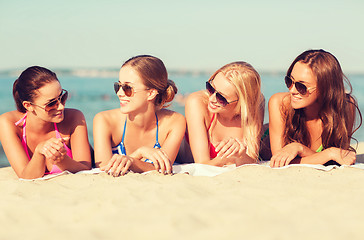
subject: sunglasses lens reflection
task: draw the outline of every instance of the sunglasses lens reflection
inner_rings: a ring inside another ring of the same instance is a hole
[[[210,83],[211,82],[206,82],[206,88],[210,95],[211,94],[212,95],[215,91],[215,90]]]
[[[128,97],[132,96],[133,92],[133,88],[130,86],[126,84],[122,85],[122,88],[126,96]]]
[[[68,97],[68,92],[65,90],[64,89],[62,95],[58,98],[49,103],[45,106],[45,110],[48,111],[58,108],[59,102],[61,102],[64,106],[66,102]]]
[[[305,95],[307,92],[307,88],[304,84],[297,82],[296,81],[295,86],[297,90],[301,95]]]
[[[224,96],[223,96],[218,92],[217,92],[211,84],[210,82],[206,82],[206,89],[210,95],[214,94],[216,91],[216,99],[219,104],[224,107],[228,104],[228,102]]]
[[[289,90],[292,86],[293,81],[291,79],[291,77],[290,79],[287,75],[285,78],[285,83],[288,89],[289,87]]]
[[[120,84],[119,82],[115,82],[114,85],[114,90],[116,94],[117,94],[120,89],[120,87],[122,88],[125,95],[125,96],[130,97],[133,95],[133,87],[130,86],[126,84]]]
[[[223,97],[220,93],[216,93],[216,99],[220,105],[222,105],[224,107],[228,104],[227,99],[226,101],[225,97]]]
[[[118,93],[120,86],[118,82],[114,82],[114,90],[116,94]]]
[[[286,76],[285,79],[285,83],[288,89],[291,89],[293,85],[293,83],[294,83],[296,89],[299,94],[303,95],[307,94],[307,87],[303,84],[299,82],[295,82],[295,84],[293,81],[290,77]]]

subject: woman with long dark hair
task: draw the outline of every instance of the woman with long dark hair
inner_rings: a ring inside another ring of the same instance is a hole
[[[58,79],[55,73],[45,68],[37,66],[33,66],[28,68],[22,72],[18,79],[13,83],[13,96],[18,110],[5,113],[0,116],[0,139],[9,162],[19,178],[33,179],[41,177],[45,174],[59,173],[65,170],[73,172],[90,169],[91,165],[91,157],[86,122],[83,114],[79,110],[73,109],[65,108],[65,104],[68,97],[68,92],[62,88]]]
[[[271,148],[273,156],[270,162],[271,167],[280,167],[292,163],[324,164],[332,160],[341,165],[350,165],[355,163],[356,157],[355,150],[350,145],[353,133],[360,127],[362,120],[357,102],[351,94],[352,90],[350,83],[344,75],[337,59],[330,53],[323,50],[308,50],[299,55],[290,66],[285,77],[285,83],[290,92],[274,94],[269,101],[269,127]],[[355,128],[355,119],[359,117],[359,126]],[[349,91],[345,90],[345,80]]]

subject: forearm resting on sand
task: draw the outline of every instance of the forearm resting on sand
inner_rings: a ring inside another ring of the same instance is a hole
[[[325,149],[321,152],[312,154],[312,155],[305,157],[303,157],[297,160],[299,163],[306,164],[324,164],[331,160],[335,161],[341,165],[350,165],[355,164],[356,159],[356,155],[354,151],[345,150],[338,148],[333,147]]]
[[[21,172],[22,173],[18,174],[17,171],[16,172],[19,178],[28,179],[33,179],[43,177],[45,172],[46,166],[46,162],[45,157],[41,154],[39,152],[35,151],[31,160],[25,167]]]

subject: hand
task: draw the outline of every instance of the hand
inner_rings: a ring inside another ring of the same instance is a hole
[[[50,162],[53,166],[59,163],[63,160],[67,153],[67,151],[64,146],[64,144],[65,140],[61,138],[51,138],[41,143],[39,152],[45,157],[46,161]]]
[[[224,158],[242,158],[246,152],[246,146],[242,141],[237,138],[228,138],[230,139],[225,139],[219,143],[217,145],[215,149],[217,153],[218,151],[217,157]]]
[[[272,157],[270,161],[270,166],[273,167],[282,167],[288,165],[292,160],[296,158],[297,155],[299,155],[300,145],[299,143],[294,143],[296,142],[288,144],[280,150],[275,154]]]
[[[140,155],[138,155],[140,159],[143,158],[148,159],[153,162],[154,167],[158,172],[159,170],[164,174],[171,174],[172,172],[172,165],[167,155],[162,149],[147,147],[142,147],[137,150],[139,154]]]
[[[328,150],[330,154],[330,158],[335,161],[341,165],[351,165],[355,164],[356,158],[356,154],[354,151],[344,150],[339,148],[333,147],[326,149]]]
[[[133,161],[133,158],[130,157],[125,155],[115,154],[111,158],[106,165],[100,167],[100,170],[107,172],[110,175],[117,177],[121,175],[125,175],[129,169]]]

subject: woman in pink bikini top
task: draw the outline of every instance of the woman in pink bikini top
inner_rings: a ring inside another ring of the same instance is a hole
[[[185,110],[188,132],[188,141],[193,157],[194,162],[218,166],[222,166],[228,164],[233,164],[240,165],[248,163],[256,163],[258,158],[261,131],[264,114],[264,98],[261,92],[260,84],[260,76],[251,65],[245,62],[234,62],[224,66],[215,72],[206,83],[206,91],[201,91],[190,94],[186,101]]]
[[[78,109],[65,109],[65,103],[68,97],[68,92],[62,88],[57,78],[55,73],[45,68],[34,66],[26,69],[13,84],[13,96],[18,110],[5,113],[0,116],[0,139],[9,162],[19,178],[30,179],[39,178],[46,174],[50,174],[59,173],[66,170],[73,172],[90,169],[91,163],[91,157],[87,133],[87,129],[85,119],[82,113]]]

